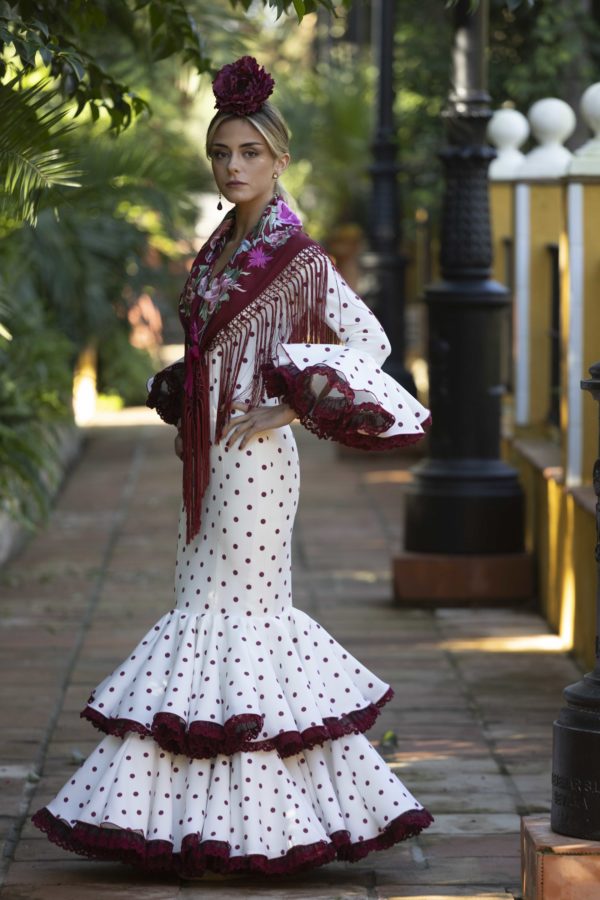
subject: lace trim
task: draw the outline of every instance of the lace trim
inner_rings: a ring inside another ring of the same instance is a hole
[[[266,364],[263,369],[265,387],[268,397],[280,397],[294,409],[303,425],[320,438],[335,440],[347,446],[368,450],[384,451],[416,443],[424,437],[424,432],[392,435],[388,437],[381,437],[395,422],[395,417],[377,402],[356,403],[356,394],[340,373],[322,363],[300,370],[291,363],[277,368],[272,364]],[[328,387],[316,398],[310,382],[315,374],[324,377]],[[425,429],[431,424],[431,415],[421,424]],[[337,393],[336,397],[329,396],[332,389]]]
[[[184,362],[177,362],[158,372],[154,377],[145,405],[155,410],[163,421],[171,425],[176,425],[182,416],[183,402]]]
[[[249,714],[233,716],[222,725],[206,721],[194,721],[186,729],[186,722],[180,717],[171,713],[159,713],[155,715],[150,729],[140,722],[124,718],[109,718],[90,706],[86,706],[80,715],[104,733],[122,737],[129,731],[151,737],[163,750],[193,758],[206,759],[221,754],[231,755],[237,752],[252,752],[260,750],[276,750],[281,757],[287,757],[352,733],[363,733],[372,727],[383,706],[392,699],[394,693],[391,686],[379,700],[360,710],[352,711],[340,717],[326,717],[321,724],[304,730],[283,732],[261,741],[256,739],[262,730],[264,722],[264,716]]]
[[[189,834],[184,837],[180,852],[173,852],[173,843],[163,840],[147,840],[143,835],[128,829],[117,829],[78,822],[72,827],[43,807],[32,816],[32,823],[47,835],[50,840],[65,849],[92,858],[118,861],[183,875],[201,875],[208,870],[222,873],[255,872],[270,874],[288,874],[327,863],[336,858],[353,862],[361,859],[372,851],[386,849],[394,844],[418,834],[434,821],[427,809],[417,809],[406,812],[397,817],[377,837],[352,843],[348,831],[339,831],[332,834],[330,840],[292,847],[286,854],[276,858],[269,858],[263,855],[231,856],[231,846],[226,842],[201,840],[198,834]]]

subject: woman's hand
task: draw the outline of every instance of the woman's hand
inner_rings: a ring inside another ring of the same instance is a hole
[[[231,449],[236,442],[241,438],[239,449],[243,449],[252,437],[259,433],[267,431],[290,424],[297,415],[288,404],[282,403],[271,406],[258,406],[248,410],[247,404],[239,403],[233,403],[231,409],[241,411],[245,414],[231,419],[223,430],[222,438],[227,449]]]

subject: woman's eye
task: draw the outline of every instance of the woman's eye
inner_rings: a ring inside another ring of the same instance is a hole
[[[248,150],[245,155],[249,157],[255,157],[259,154],[256,151],[252,150]]]

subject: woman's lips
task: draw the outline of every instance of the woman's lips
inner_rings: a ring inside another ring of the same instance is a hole
[[[238,181],[231,181],[227,183],[228,188],[229,187],[234,186],[243,186],[246,184],[245,183]]]

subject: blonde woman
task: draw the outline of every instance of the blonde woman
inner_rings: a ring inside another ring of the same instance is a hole
[[[175,577],[176,601],[122,664],[96,688],[82,714],[107,734],[72,779],[32,820],[54,841],[78,853],[172,871],[186,878],[208,871],[285,873],[339,859],[355,860],[420,832],[433,820],[363,736],[393,690],[348,653],[317,622],[291,604],[290,547],[299,489],[297,451],[290,424],[294,418],[320,436],[365,449],[382,450],[419,441],[430,419],[427,410],[380,369],[390,345],[374,315],[344,281],[320,246],[309,238],[277,187],[290,159],[287,127],[269,100],[274,80],[249,56],[221,69],[213,84],[218,111],[208,129],[207,147],[218,191],[235,205],[196,257],[179,302],[185,337],[185,359],[154,376],[147,403],[178,430],[174,448],[183,462],[183,493]]]

